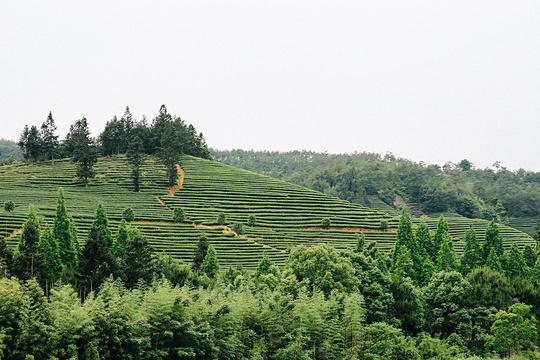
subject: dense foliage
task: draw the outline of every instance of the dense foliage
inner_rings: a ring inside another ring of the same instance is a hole
[[[265,253],[254,274],[238,267],[220,268],[218,251],[202,236],[193,258],[193,266],[179,264],[166,255],[157,256],[137,228],[123,220],[114,235],[111,230],[105,206],[99,203],[84,246],[64,245],[76,252],[61,252],[56,234],[63,232],[72,242],[73,226],[65,209],[64,192],[59,190],[56,217],[53,224],[44,223],[30,207],[19,244],[14,254],[0,242],[0,359],[353,359],[447,359],[500,356],[535,359],[539,357],[537,319],[540,314],[540,262],[536,249],[520,250],[515,246],[499,254],[497,226],[494,222],[483,235],[485,244],[491,244],[487,259],[478,243],[478,236],[471,227],[467,234],[467,247],[461,261],[456,258],[446,221],[441,216],[436,233],[425,232],[424,222],[414,228],[406,208],[400,218],[396,247],[391,254],[380,252],[375,244],[366,245],[364,236],[358,236],[356,249],[339,251],[326,244],[294,247],[284,267],[276,267]],[[490,257],[500,264],[499,272],[488,267]],[[438,248],[436,256],[431,255],[434,247]]]
[[[129,163],[133,166],[131,175],[135,191],[139,191],[140,181],[140,169],[145,154],[159,156],[168,169],[170,187],[175,184],[177,175],[176,165],[181,154],[186,154],[207,159],[211,157],[202,133],[198,134],[192,124],[187,125],[182,119],[167,112],[166,106],[162,105],[157,115],[150,126],[144,117],[141,121],[134,120],[128,106],[123,116],[119,119],[115,116],[112,120],[108,121],[102,133],[96,138],[91,138],[87,119],[83,117],[70,126],[70,130],[63,141],[59,141],[56,132],[56,126],[51,111],[39,130],[35,125],[30,126],[26,125],[22,131],[18,145],[24,159],[28,162],[46,161],[50,160],[54,165],[54,159],[69,157],[77,164],[77,176],[87,185],[90,178],[95,175],[93,168],[99,155],[107,156],[121,154],[127,154]],[[18,156],[9,146],[9,142],[1,142],[0,150],[7,149],[6,154],[10,156]]]
[[[211,150],[215,159],[226,164],[242,168],[304,186],[354,202],[370,206],[369,195],[375,195],[388,204],[392,205],[397,195],[403,197],[406,201],[418,204],[422,211],[428,213],[454,211],[468,218],[480,218],[505,222],[508,216],[540,216],[540,173],[522,170],[510,171],[498,163],[494,163],[494,169],[477,169],[466,159],[457,164],[448,162],[445,166],[429,165],[395,157],[391,154],[360,153],[337,155],[305,151],[279,152],[234,150],[230,151]]]

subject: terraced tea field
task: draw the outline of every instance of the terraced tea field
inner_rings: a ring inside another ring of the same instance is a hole
[[[398,219],[383,212],[374,210],[305,188],[211,161],[183,155],[180,165],[185,175],[181,187],[169,191],[164,167],[156,159],[148,159],[143,166],[141,193],[133,193],[128,175],[130,171],[123,158],[101,158],[96,166],[97,176],[88,187],[83,187],[75,177],[75,166],[67,161],[59,161],[55,165],[5,166],[0,168],[0,203],[13,199],[17,208],[11,213],[0,212],[0,234],[7,231],[10,245],[15,246],[29,205],[33,203],[44,225],[51,223],[54,216],[58,186],[64,187],[68,211],[75,219],[81,243],[85,240],[98,202],[103,201],[114,232],[118,226],[123,210],[130,206],[135,212],[136,220],[133,224],[147,237],[156,250],[166,252],[183,262],[190,262],[199,236],[205,234],[216,248],[221,265],[240,264],[252,270],[266,251],[271,259],[282,265],[288,256],[287,249],[300,244],[310,245],[325,242],[341,249],[354,247],[357,233],[361,231],[366,235],[367,242],[376,241],[382,250],[390,251],[395,241]],[[448,219],[451,233],[458,253],[462,251],[464,233],[471,221],[481,238],[488,221],[460,218]],[[507,248],[515,240],[520,246],[533,241],[528,235],[509,227],[500,226]],[[184,224],[172,224],[172,210],[182,206],[189,221]],[[236,234],[228,227],[237,222],[244,223],[245,236]],[[227,226],[220,226],[215,222],[220,213],[226,213]],[[331,218],[331,229],[323,230],[320,226],[322,218]],[[246,226],[249,215],[256,216],[255,226]],[[387,220],[389,227],[386,231],[379,230],[381,220]],[[436,229],[437,219],[428,219],[429,228]]]

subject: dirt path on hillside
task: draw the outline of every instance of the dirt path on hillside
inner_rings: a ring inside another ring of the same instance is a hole
[[[7,238],[8,239],[10,239],[14,237],[23,231],[21,230],[23,229],[17,229],[13,231]]]
[[[175,193],[182,188],[185,175],[185,174],[184,170],[179,166],[181,165],[176,164],[177,171],[179,176],[177,181],[177,185],[169,188],[169,194],[170,196],[174,196]]]

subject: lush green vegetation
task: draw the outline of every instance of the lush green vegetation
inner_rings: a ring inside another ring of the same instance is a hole
[[[509,356],[515,359],[535,359],[539,358],[537,320],[540,310],[540,258],[528,245],[522,253],[515,244],[505,253],[497,224],[492,222],[485,233],[486,240],[481,248],[473,228],[468,229],[466,251],[460,262],[456,257],[445,220],[441,217],[433,238],[423,223],[415,230],[405,209],[400,216],[395,252],[391,258],[370,245],[366,246],[364,236],[358,236],[355,250],[338,251],[328,244],[294,247],[284,266],[276,266],[265,253],[254,274],[237,266],[222,270],[218,262],[218,252],[201,236],[192,266],[179,266],[166,255],[156,256],[142,233],[123,219],[114,234],[103,204],[98,203],[85,243],[80,249],[71,245],[75,238],[63,191],[59,190],[53,225],[43,230],[32,206],[26,216],[18,246],[13,254],[2,240],[0,245],[0,359],[276,359],[473,359]],[[66,236],[70,239],[62,247],[76,250],[66,257],[58,246]],[[433,262],[432,250],[439,248]],[[493,260],[498,264],[498,270],[493,269]],[[67,228],[67,235],[57,238]]]
[[[522,169],[512,172],[498,163],[494,163],[494,168],[477,169],[466,159],[457,164],[448,162],[444,167],[417,163],[388,154],[384,156],[372,153],[356,153],[348,155],[333,155],[304,151],[284,152],[262,152],[238,150],[226,151],[211,150],[215,159],[224,163],[311,188],[349,201],[366,205],[373,208],[386,209],[379,204],[379,199],[393,207],[397,196],[401,197],[415,210],[436,216],[442,212],[454,212],[469,218],[482,218],[508,224],[509,221],[521,230],[526,230],[532,235],[531,228],[540,214],[540,173],[529,172]],[[521,218],[515,221],[511,218]]]
[[[405,183],[417,164],[385,159],[381,166],[402,181],[400,191],[365,191],[352,161],[334,184],[344,198],[361,193],[377,210],[318,191],[211,161],[202,135],[163,108],[150,126],[132,119],[128,108],[122,119],[112,119],[97,142],[89,136],[87,119],[76,120],[65,140],[58,143],[51,113],[41,129],[25,127],[20,143],[26,163],[10,162],[0,168],[0,203],[4,204],[0,217],[4,237],[0,241],[0,359],[419,359],[540,358],[537,319],[540,314],[540,228],[536,225],[534,238],[506,225],[506,211],[501,200],[487,204],[479,197],[466,202],[467,208],[483,212],[489,220],[463,217],[411,218],[406,206],[399,212],[381,199],[399,194],[413,200]],[[446,177],[469,187],[474,170],[469,162],[461,162],[460,169],[434,169],[431,180]],[[429,206],[441,202],[461,213],[452,197],[443,197],[435,190]],[[374,167],[373,180],[380,175]]]

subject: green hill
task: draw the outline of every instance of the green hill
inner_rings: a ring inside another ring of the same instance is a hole
[[[0,167],[0,203],[12,199],[17,206],[12,213],[0,212],[0,234],[7,232],[10,245],[15,246],[29,204],[33,204],[44,225],[51,224],[54,216],[58,186],[64,187],[68,211],[74,218],[79,234],[79,241],[84,242],[99,200],[104,203],[114,232],[126,207],[131,207],[135,213],[134,225],[147,237],[158,252],[163,251],[184,262],[191,262],[193,251],[200,236],[205,234],[216,249],[221,265],[238,264],[253,269],[266,251],[269,257],[278,264],[283,264],[288,255],[287,250],[299,244],[314,244],[325,242],[339,248],[353,248],[356,242],[356,235],[360,230],[365,234],[367,242],[376,241],[382,250],[390,252],[395,241],[398,218],[309,189],[216,162],[183,155],[181,159],[182,186],[172,190],[168,189],[165,168],[155,159],[149,158],[143,166],[141,193],[133,193],[128,175],[130,171],[123,157],[100,158],[95,168],[98,176],[86,188],[75,177],[75,166],[66,160],[56,162],[54,166],[47,164]],[[465,231],[470,222],[482,239],[488,221],[463,218],[450,218],[448,222],[457,253],[462,251]],[[500,225],[501,233],[508,249],[514,240],[521,247],[533,241],[528,235],[512,228]],[[189,223],[177,224],[172,222],[172,212],[175,207],[183,207]],[[244,223],[245,236],[236,234],[228,227],[237,222]],[[226,213],[227,226],[220,226],[215,222],[220,213]],[[331,226],[328,230],[320,229],[322,218],[331,219]],[[256,224],[252,227],[246,225],[249,215],[256,216]],[[436,229],[437,219],[426,219],[430,229]],[[387,220],[389,227],[386,231],[379,230],[381,220]]]

